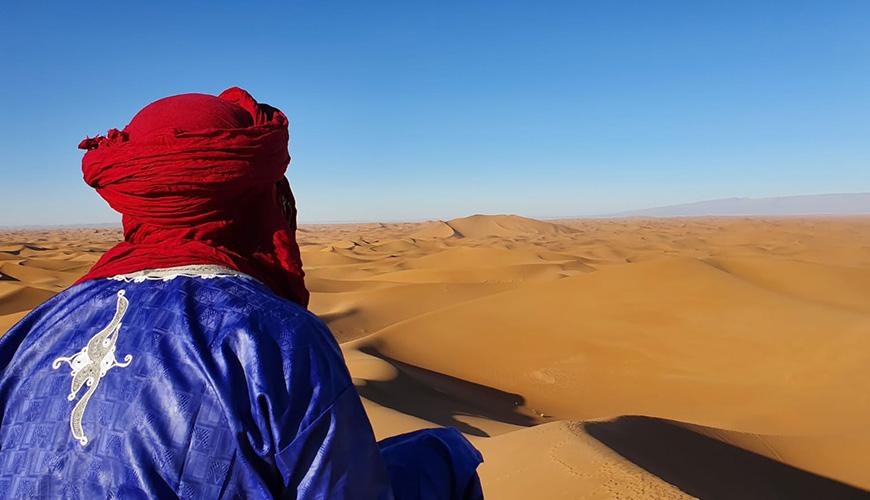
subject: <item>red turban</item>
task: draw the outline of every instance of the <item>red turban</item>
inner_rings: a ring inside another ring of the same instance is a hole
[[[203,94],[186,94],[161,99],[143,108],[123,131],[112,130],[105,136],[85,139],[78,147],[88,150],[82,159],[84,178],[112,207],[123,215],[124,241],[109,250],[80,281],[149,269],[201,264],[224,266],[254,276],[279,294],[304,306],[308,303],[299,249],[295,239],[296,223],[295,201],[284,174],[290,160],[288,152],[288,120],[281,111],[256,101],[243,89],[230,88],[217,97]]]

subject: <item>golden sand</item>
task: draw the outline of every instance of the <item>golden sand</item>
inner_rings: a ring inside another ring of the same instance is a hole
[[[313,310],[326,320],[339,341],[379,438],[432,425],[453,425],[467,434],[486,456],[480,473],[489,498],[681,498],[687,496],[738,498],[837,498],[860,494],[843,483],[870,490],[870,252],[870,218],[814,218],[624,219],[545,222],[513,216],[475,216],[446,222],[304,226],[299,235]],[[73,283],[120,235],[112,228],[0,232],[0,331],[4,331],[37,304]]]

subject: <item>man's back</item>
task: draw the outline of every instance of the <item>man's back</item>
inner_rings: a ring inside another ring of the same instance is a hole
[[[32,312],[0,339],[0,497],[92,498],[109,497],[271,498],[276,496],[301,498],[410,499],[481,498],[477,468],[483,457],[456,429],[428,429],[392,437],[378,444],[336,343],[323,323],[305,309],[309,301],[296,234],[295,198],[284,174],[290,161],[288,119],[279,109],[258,102],[244,90],[233,86],[218,95],[182,94],[157,100],[141,109],[125,128],[81,141],[83,178],[122,216],[124,240],[108,250],[77,284]]]
[[[0,491],[1,497],[184,497],[207,498],[319,494],[342,496],[352,490],[390,496],[389,482],[373,436],[334,339],[318,319],[300,307],[276,296],[257,281],[226,269],[216,270],[199,268],[117,279],[99,279],[82,283],[48,301],[0,339]]]

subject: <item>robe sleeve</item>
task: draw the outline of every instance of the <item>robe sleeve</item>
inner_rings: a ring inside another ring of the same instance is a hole
[[[262,406],[274,449],[274,464],[281,476],[284,498],[313,499],[392,499],[393,495],[388,473],[381,456],[372,428],[351,378],[338,345],[329,330],[320,320],[306,312],[294,320],[283,322],[284,332],[279,341],[282,360],[280,370],[263,365],[268,354],[259,358],[258,384],[261,394],[268,394],[269,404]],[[275,380],[274,375],[282,372],[285,380]]]
[[[288,497],[303,499],[393,499],[388,476],[370,425],[355,389],[351,386],[345,390],[327,410],[296,436],[294,440],[277,454],[277,465],[288,480]]]

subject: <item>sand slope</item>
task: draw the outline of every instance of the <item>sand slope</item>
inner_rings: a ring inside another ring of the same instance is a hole
[[[347,361],[379,438],[431,425],[451,425],[463,431],[486,454],[480,475],[491,498],[861,498],[870,484],[870,300],[870,218],[773,218],[637,219],[537,221],[520,216],[477,216],[425,223],[305,226],[299,235],[314,309],[328,323],[343,346]],[[119,235],[104,229],[2,233],[0,240],[0,328],[8,327],[29,309],[73,282]]]

